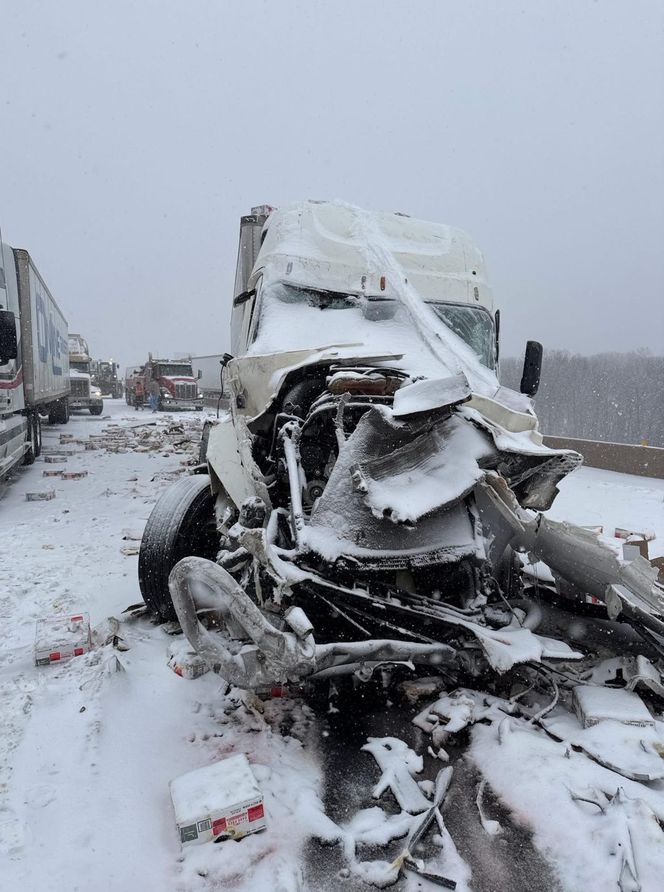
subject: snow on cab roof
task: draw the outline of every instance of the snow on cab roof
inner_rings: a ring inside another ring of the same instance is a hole
[[[381,268],[380,250],[387,250],[398,264],[404,276],[423,300],[477,305],[492,310],[493,304],[482,254],[469,236],[461,230],[444,224],[427,222],[396,213],[367,211],[341,202],[304,201],[286,206],[272,212],[265,225],[264,239],[255,267],[255,273],[269,270],[270,279],[280,278],[303,285],[316,286],[324,277],[326,288],[349,292],[390,295],[392,289],[389,279],[380,282],[388,271]]]

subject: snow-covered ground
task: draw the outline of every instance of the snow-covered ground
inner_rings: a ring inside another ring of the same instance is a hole
[[[650,543],[649,554],[651,558],[664,555],[664,479],[639,477],[592,468],[582,468],[563,479],[559,486],[560,492],[547,516],[559,520],[565,520],[586,526],[602,526],[606,536],[612,536],[616,528],[629,529],[637,531],[652,530],[656,535],[656,539]]]
[[[302,701],[274,700],[261,705],[230,690],[213,673],[194,680],[181,679],[167,667],[167,650],[173,639],[146,617],[132,618],[122,611],[140,600],[134,547],[157,497],[191,457],[176,437],[165,438],[157,450],[147,437],[126,452],[72,446],[65,468],[89,472],[82,480],[47,479],[42,472],[59,466],[41,460],[17,473],[0,497],[0,617],[4,635],[0,654],[0,890],[189,890],[258,890],[357,889],[361,877],[393,879],[380,845],[412,828],[412,818],[371,799],[371,788],[347,791],[346,821],[326,816],[324,806],[332,798],[323,768],[347,759],[329,751],[330,728]],[[567,890],[616,889],[616,864],[633,846],[643,891],[656,890],[664,867],[659,820],[664,820],[663,781],[638,784],[597,765],[576,749],[501,713],[473,726],[468,759],[454,776],[479,769],[508,811],[486,796],[503,822],[510,821],[546,856]],[[170,802],[169,780],[236,752],[246,752],[265,797],[268,830],[237,843],[207,844],[181,851]],[[586,524],[654,529],[653,556],[664,553],[664,483],[584,468],[565,480],[551,516]],[[121,651],[108,642],[65,664],[36,668],[32,659],[36,619],[53,614],[87,612],[102,641],[108,616],[120,619]],[[112,419],[75,416],[66,428],[44,427],[44,447],[59,447],[61,432],[88,439],[114,423],[123,428],[152,423],[156,416],[130,411],[122,401],[105,401]],[[470,872],[471,857],[450,816],[450,833],[438,826],[438,870],[457,881],[459,889],[498,889]],[[153,432],[180,422],[195,439],[201,415],[159,416]],[[406,721],[402,735],[422,755],[432,741]],[[364,760],[364,774],[377,784],[381,774],[375,761],[356,747],[346,761]],[[488,819],[477,844],[493,858],[501,852]],[[28,503],[25,493],[55,488],[55,500]],[[437,888],[411,874],[398,888]],[[311,851],[310,838],[338,845]],[[624,868],[622,888],[636,890]],[[534,887],[511,880],[510,891]],[[554,888],[545,876],[539,889]],[[412,752],[404,760],[417,767]]]

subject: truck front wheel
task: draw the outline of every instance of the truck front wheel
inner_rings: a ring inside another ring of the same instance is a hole
[[[58,401],[50,406],[48,416],[49,424],[67,424],[69,420],[69,405],[68,400],[65,398]]]
[[[168,587],[168,579],[171,569],[185,556],[200,556],[215,561],[220,545],[220,537],[216,527],[214,506],[215,498],[210,487],[209,475],[198,474],[182,478],[164,492],[155,505],[147,522],[141,542],[138,565],[139,585],[143,599],[150,610],[165,621],[174,620],[176,616]]]
[[[90,406],[89,410],[91,415],[101,415],[103,411],[103,403],[100,405]]]

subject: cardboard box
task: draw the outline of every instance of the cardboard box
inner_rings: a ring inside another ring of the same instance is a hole
[[[61,479],[66,480],[75,480],[84,478],[88,476],[88,470],[82,471],[63,471],[61,475]]]
[[[654,531],[646,529],[647,530],[637,531],[624,528],[615,528],[614,535],[616,538],[641,540],[648,541],[654,541],[656,538]]]
[[[90,622],[87,614],[82,613],[71,615],[62,615],[39,619],[36,624],[35,649],[35,665],[41,666],[64,661],[83,654],[89,652],[91,648]]]
[[[613,720],[623,724],[641,727],[654,726],[654,720],[646,706],[639,696],[635,693],[622,688],[613,688],[598,686],[583,685],[573,688],[573,705],[577,716],[584,728],[589,728],[604,720]]]
[[[46,501],[50,500],[55,499],[56,495],[55,490],[47,490],[49,491],[35,492],[30,492],[26,493],[26,501]]]
[[[188,641],[179,640],[172,643],[168,649],[168,666],[178,675],[187,679],[193,679],[201,676],[210,671],[210,668],[204,660],[192,649]]]
[[[198,769],[173,780],[170,784],[171,797],[181,842],[183,846],[230,838],[237,839],[266,828],[263,797],[245,754],[238,754],[208,766]]]

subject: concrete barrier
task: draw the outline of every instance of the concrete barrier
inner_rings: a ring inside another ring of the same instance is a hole
[[[219,400],[220,395],[219,391],[215,391],[203,389],[203,401],[205,406],[216,409],[218,405],[221,410],[228,410],[229,406],[229,402],[228,397],[224,396]]]
[[[550,436],[544,436],[544,443],[551,448],[560,449],[570,449],[578,452],[583,456],[585,464],[592,467],[641,476],[664,479],[664,448],[643,446],[631,444],[614,443]]]

